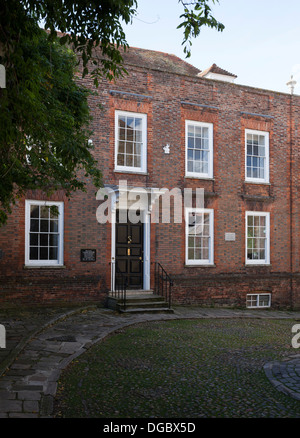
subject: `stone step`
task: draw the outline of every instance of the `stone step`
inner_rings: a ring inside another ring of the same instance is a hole
[[[126,294],[126,304],[125,309],[121,299],[114,298],[111,293],[107,300],[107,307],[118,311],[122,313],[156,313],[160,312],[165,313],[173,313],[173,310],[169,308],[168,304],[163,297],[153,294],[153,291],[146,291],[142,290],[136,291],[129,290]]]
[[[148,307],[136,308],[138,307],[131,308],[127,308],[127,306],[125,310],[121,308],[119,309],[120,313],[136,314],[137,313],[174,313],[173,309],[167,307],[163,307],[155,308]]]

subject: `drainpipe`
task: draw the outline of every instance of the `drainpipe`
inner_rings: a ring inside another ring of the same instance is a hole
[[[293,154],[293,131],[292,126],[293,118],[292,114],[293,98],[294,88],[297,82],[294,80],[292,75],[290,80],[287,84],[288,87],[290,87],[290,106],[289,110],[290,110],[289,118],[290,124],[289,132],[290,136],[290,170],[289,168],[290,176],[290,298],[291,308],[293,308],[293,166],[292,162]]]

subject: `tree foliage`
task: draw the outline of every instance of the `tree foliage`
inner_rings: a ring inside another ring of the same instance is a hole
[[[73,51],[62,45],[56,40],[49,40],[47,34],[32,22],[28,26],[28,35],[24,31],[17,43],[12,44],[13,50],[7,51],[1,59],[6,68],[6,88],[0,90],[0,181],[0,223],[4,223],[15,199],[21,196],[29,189],[40,189],[47,193],[62,188],[68,197],[74,190],[85,190],[84,177],[90,177],[96,186],[101,185],[101,174],[91,152],[91,147],[88,141],[91,135],[89,127],[90,116],[87,98],[90,92],[75,81],[74,70],[77,61]]]
[[[6,67],[6,89],[0,89],[0,151],[1,155],[0,168],[0,225],[6,221],[11,205],[17,196],[22,196],[29,189],[40,189],[46,192],[62,189],[69,195],[75,190],[85,190],[85,177],[90,177],[97,188],[101,183],[101,173],[92,153],[88,140],[91,135],[89,128],[91,119],[87,99],[90,92],[74,80],[74,72],[79,59],[82,65],[82,75],[90,74],[96,86],[100,77],[113,78],[126,73],[121,53],[129,47],[121,23],[130,23],[137,11],[137,0],[79,0],[74,3],[69,0],[1,0],[0,19],[0,63]],[[178,27],[184,30],[184,51],[189,57],[192,37],[198,37],[201,26],[210,26],[222,31],[224,26],[215,20],[208,5],[209,0],[196,0],[188,3],[181,0],[185,12],[180,17],[183,21]],[[38,26],[42,22],[48,31],[47,33]]]
[[[179,17],[183,20],[177,28],[183,28],[184,32],[184,36],[183,40],[182,45],[184,45],[184,52],[188,58],[191,56],[191,52],[192,38],[196,38],[200,33],[202,27],[205,26],[215,29],[219,31],[224,31],[225,26],[214,18],[212,14],[211,8],[207,0],[198,0],[192,1],[178,0],[184,8],[184,13]],[[218,3],[218,0],[211,0],[213,4]]]

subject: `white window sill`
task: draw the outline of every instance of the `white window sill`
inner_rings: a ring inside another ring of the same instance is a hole
[[[64,269],[67,267],[64,265],[24,265],[23,268],[26,269]]]
[[[132,174],[144,175],[148,175],[148,172],[144,171],[136,170],[128,170],[114,169],[114,173]]]
[[[214,181],[214,178],[212,177],[206,176],[190,175],[185,175],[185,179],[198,179],[205,180]]]
[[[184,267],[187,268],[214,268],[217,266],[214,264],[185,264]]]
[[[245,180],[244,183],[249,184],[267,185],[271,185],[271,183],[267,181],[261,181],[249,180]]]
[[[268,267],[273,266],[269,263],[245,263],[245,267]]]

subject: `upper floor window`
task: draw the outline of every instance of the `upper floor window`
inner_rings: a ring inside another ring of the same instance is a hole
[[[147,118],[146,114],[135,113],[119,111],[116,111],[115,116],[115,170],[131,171],[138,172],[146,172],[147,168]]]
[[[210,265],[214,263],[213,250],[213,239],[214,229],[213,210],[209,209],[198,209],[186,208],[185,214],[186,230],[186,265]]]
[[[205,123],[193,121],[186,121],[186,176],[202,178],[213,178],[213,125],[209,123]]]
[[[246,150],[245,154],[246,158],[246,181],[251,182],[256,182],[269,183],[269,133],[262,131],[256,131],[245,129],[245,146]]]
[[[26,200],[25,209],[25,257],[25,264],[38,266],[63,265],[63,202],[52,202]]]

